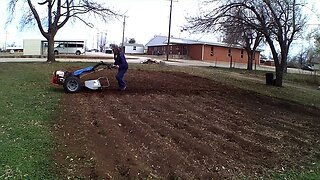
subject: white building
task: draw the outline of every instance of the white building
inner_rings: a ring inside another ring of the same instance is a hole
[[[143,44],[129,43],[125,43],[123,44],[124,46],[124,53],[127,54],[144,54],[144,46]]]
[[[23,55],[35,55],[39,56],[42,55],[42,45],[41,47],[42,41],[39,39],[24,39],[23,42]]]

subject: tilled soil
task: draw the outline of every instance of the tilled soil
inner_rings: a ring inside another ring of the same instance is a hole
[[[61,102],[64,110],[62,117],[55,125],[55,130],[57,146],[55,158],[63,177],[67,178],[106,179],[144,179],[148,178],[165,179],[196,179],[226,179],[244,177],[258,177],[273,172],[281,172],[294,169],[299,171],[314,162],[320,162],[320,110],[280,100],[269,98],[261,95],[227,86],[214,81],[182,73],[129,70],[125,78],[128,85],[126,91],[122,92],[117,91],[117,84],[114,78],[115,70],[100,73],[107,74],[110,80],[111,86],[101,91],[94,91],[84,90],[76,94],[66,94]]]

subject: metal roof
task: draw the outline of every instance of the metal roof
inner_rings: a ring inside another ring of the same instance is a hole
[[[154,38],[149,41],[146,45],[147,46],[160,46],[167,45],[168,40],[167,36],[154,36]],[[192,40],[177,38],[171,37],[170,40],[170,44],[193,44],[197,41]]]
[[[221,43],[209,42],[201,41],[186,39],[171,37],[170,40],[170,44],[194,44],[209,45],[222,46],[227,47],[242,48],[238,45],[230,45],[225,43]],[[149,41],[146,45],[147,46],[158,46],[167,45],[168,40],[166,36],[155,36],[154,38]]]
[[[203,45],[208,45],[224,47],[235,48],[239,49],[243,49],[243,47],[239,45],[231,45],[226,43],[214,42],[199,41],[195,40],[186,39],[171,37],[170,40],[170,44],[179,44],[196,45],[194,44]],[[154,38],[149,41],[146,45],[147,47],[152,46],[160,46],[167,45],[168,40],[167,37],[168,36],[155,36]],[[257,51],[262,51],[261,49],[257,49]]]
[[[159,46],[166,45],[165,42],[166,40],[167,42],[167,37],[165,36],[153,36],[155,37],[151,39],[146,45],[147,46]]]

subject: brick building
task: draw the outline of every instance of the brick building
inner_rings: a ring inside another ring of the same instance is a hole
[[[184,39],[174,38],[170,38],[170,42],[169,51],[170,56],[174,58],[181,58],[195,60],[207,61],[211,61],[215,62],[216,61],[229,62],[231,61],[235,63],[241,63],[246,64],[248,60],[247,52],[242,48],[238,46],[231,46],[227,44],[222,43],[218,43],[206,42]],[[167,36],[156,36],[149,41],[146,45],[148,49],[147,52],[148,55],[165,55],[167,47]],[[252,64],[259,64],[260,60],[260,51],[255,52],[255,62]]]

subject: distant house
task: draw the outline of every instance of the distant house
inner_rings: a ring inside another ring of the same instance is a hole
[[[124,48],[124,53],[129,54],[144,54],[144,46],[143,44],[131,43],[125,43],[123,44]]]
[[[209,61],[218,61],[229,62],[231,61],[235,63],[242,63],[246,64],[248,60],[247,54],[245,50],[239,46],[231,46],[227,44],[223,43],[219,43],[198,41],[186,39],[176,38],[172,37],[170,40],[169,53],[171,57],[183,58],[188,59],[194,60]],[[147,48],[147,55],[162,55],[166,54],[167,46],[168,41],[166,36],[155,36],[146,44]],[[260,62],[260,51],[255,52],[255,61],[258,65]]]
[[[274,66],[274,60],[267,57],[268,56],[262,55],[261,54],[260,60],[260,64],[266,65],[269,66]]]

